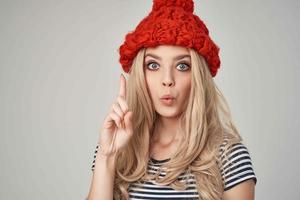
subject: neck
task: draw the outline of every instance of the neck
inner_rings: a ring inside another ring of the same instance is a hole
[[[180,131],[179,133],[180,127],[180,117],[174,117],[172,118],[160,116],[157,120],[153,134],[153,141],[162,144],[169,144],[176,140],[180,139]]]

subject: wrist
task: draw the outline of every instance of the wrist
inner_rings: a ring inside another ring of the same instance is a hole
[[[116,152],[108,152],[103,150],[99,144],[98,142],[98,148],[96,156],[96,159],[98,159],[105,162],[106,163],[114,164],[116,155]]]

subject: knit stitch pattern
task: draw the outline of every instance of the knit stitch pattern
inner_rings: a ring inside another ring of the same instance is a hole
[[[122,66],[124,72],[129,73],[133,60],[141,48],[151,47],[155,47],[159,45],[177,45],[194,49],[205,58],[212,76],[213,78],[216,74],[220,66],[219,48],[209,36],[209,31],[203,21],[198,16],[193,14],[194,10],[194,4],[193,0],[153,0],[153,5],[152,10],[137,26],[134,30],[126,34],[124,43],[119,48],[120,57],[119,60]]]

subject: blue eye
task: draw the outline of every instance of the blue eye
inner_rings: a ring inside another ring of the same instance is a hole
[[[190,67],[189,64],[185,63],[180,63],[176,66],[178,66],[177,69],[179,69],[181,71],[188,71]],[[151,70],[155,70],[159,68],[157,63],[155,62],[149,62],[149,63],[145,65]]]
[[[147,64],[147,67],[153,70],[154,69],[156,68],[154,67],[155,68],[148,67],[151,66],[151,64],[155,64],[154,66],[158,64],[154,62],[151,62]],[[154,65],[152,65],[152,66],[153,66]]]
[[[178,65],[180,70],[183,71],[187,71],[189,69],[189,65],[185,63],[181,63]],[[181,67],[182,66],[184,67]]]

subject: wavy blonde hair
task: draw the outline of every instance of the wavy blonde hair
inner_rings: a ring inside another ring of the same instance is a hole
[[[224,187],[220,171],[220,163],[218,162],[220,151],[220,146],[226,137],[227,141],[226,150],[230,145],[241,141],[242,139],[233,123],[227,102],[214,82],[204,58],[192,49],[188,49],[191,56],[191,82],[191,89],[187,107],[181,116],[180,121],[182,129],[183,137],[178,148],[169,161],[162,166],[166,173],[165,177],[158,178],[159,174],[153,175],[147,174],[147,167],[149,155],[151,137],[158,114],[156,113],[147,89],[144,74],[144,64],[145,48],[139,51],[133,62],[127,84],[127,95],[126,99],[129,107],[133,113],[133,127],[134,133],[128,145],[118,152],[116,158],[116,174],[114,188],[114,199],[129,199],[128,190],[130,183],[137,181],[144,180],[155,179],[158,185],[168,185],[175,189],[186,189],[186,183],[178,180],[178,176],[184,173],[188,172],[194,175],[196,179],[197,190],[201,199],[206,200],[213,200],[222,199]]]

